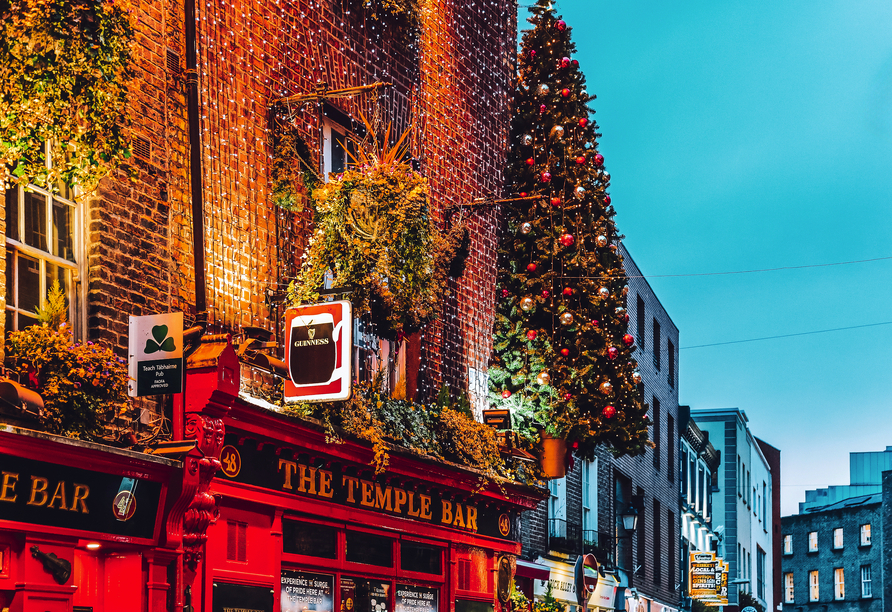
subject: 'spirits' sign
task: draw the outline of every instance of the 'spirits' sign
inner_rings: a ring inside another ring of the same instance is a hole
[[[59,527],[139,538],[152,538],[162,488],[160,483],[141,479],[120,476],[0,454],[0,520]]]
[[[128,371],[130,380],[128,390],[130,396],[146,396],[178,393],[182,392],[183,350],[183,312],[165,314],[137,317],[131,316],[129,320],[129,353]]]
[[[221,451],[222,475],[232,480],[299,495],[461,530],[501,538],[511,538],[510,516],[492,507],[484,509],[473,503],[451,499],[436,493],[418,490],[409,482],[400,485],[368,479],[346,472],[337,464],[328,469],[305,463],[296,456],[290,457],[285,453],[276,454],[274,445],[261,445],[262,449],[257,451],[258,444],[238,445],[235,435],[227,435],[227,444]]]
[[[695,552],[690,555],[689,571],[690,581],[689,597],[717,605],[727,605],[728,591],[728,564],[721,559],[716,557],[714,552]]]

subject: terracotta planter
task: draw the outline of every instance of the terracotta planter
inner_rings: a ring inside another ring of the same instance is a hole
[[[567,472],[567,440],[553,437],[543,432],[541,435],[540,448],[540,466],[548,479],[555,479],[564,477]]]

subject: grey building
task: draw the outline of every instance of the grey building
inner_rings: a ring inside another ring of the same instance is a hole
[[[812,610],[826,612],[881,612],[884,608],[883,599],[883,533],[883,493],[852,497],[823,506],[814,506],[796,515],[782,517],[782,576],[784,609],[805,612]]]

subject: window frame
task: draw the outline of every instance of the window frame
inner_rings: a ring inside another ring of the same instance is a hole
[[[860,546],[871,546],[871,524],[867,523],[860,526]]]
[[[841,601],[845,599],[845,585],[844,568],[840,567],[834,569],[834,601]]]
[[[784,603],[794,603],[795,601],[794,574],[791,571],[784,574]]]
[[[793,555],[792,534],[784,534],[783,537],[783,555]]]
[[[819,580],[819,570],[811,570],[809,573],[809,602],[816,602],[820,601],[820,594],[819,589],[820,585]]]
[[[6,277],[5,296],[6,332],[21,329],[37,321],[33,311],[22,307],[19,295],[19,264],[21,256],[37,262],[37,305],[45,308],[47,295],[51,282],[48,270],[50,265],[64,271],[66,278],[65,292],[68,303],[68,319],[76,338],[81,338],[86,325],[86,312],[82,279],[85,275],[86,258],[84,220],[85,216],[84,207],[78,200],[82,195],[78,189],[71,189],[69,194],[54,193],[36,185],[30,184],[26,186],[11,185],[6,189],[4,208],[11,196],[15,198],[16,214],[16,225],[14,233],[10,231],[10,218],[7,214],[6,241]],[[46,242],[46,250],[26,243],[26,196],[30,192],[44,199],[45,215],[43,230]],[[72,260],[53,253],[55,246],[54,211],[57,204],[69,208],[69,236]],[[48,170],[53,168],[52,147],[47,142],[45,152]]]
[[[818,531],[809,531],[807,540],[808,546],[807,552],[811,553],[818,552],[819,548],[818,543]]]
[[[833,529],[833,550],[840,550],[844,548],[844,532],[842,527],[838,527]]]
[[[871,565],[860,565],[861,589],[861,599],[872,598],[872,588]]]

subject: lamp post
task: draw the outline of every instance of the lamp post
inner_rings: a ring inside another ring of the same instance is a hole
[[[628,585],[631,589],[634,571],[634,566],[632,546],[632,539],[637,528],[638,518],[638,513],[637,509],[630,505],[627,509],[619,514],[619,517],[626,535],[621,536],[617,536],[617,542],[622,539],[629,538],[629,548],[628,553],[629,567],[626,568],[628,575]]]

